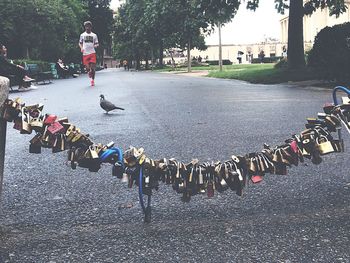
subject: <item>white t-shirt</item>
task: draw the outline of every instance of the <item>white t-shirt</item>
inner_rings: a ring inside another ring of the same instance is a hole
[[[80,35],[80,39],[79,43],[83,45],[83,51],[84,49],[83,55],[87,55],[91,54],[96,53],[95,50],[94,45],[97,44],[98,44],[98,39],[96,34],[91,32],[92,33],[90,33],[85,32]]]

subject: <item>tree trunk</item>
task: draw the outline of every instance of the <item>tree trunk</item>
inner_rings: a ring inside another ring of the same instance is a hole
[[[163,41],[161,40],[159,44],[160,44],[159,49],[159,66],[161,66],[162,68],[163,64],[163,52],[164,50],[163,45]]]
[[[149,60],[147,55],[146,57],[146,64],[145,67],[147,71],[149,68]]]
[[[153,47],[151,50],[151,68],[153,72],[154,63],[154,60]]]
[[[187,53],[188,68],[188,72],[191,72],[191,57],[190,53],[191,49],[191,39],[188,40]]]
[[[30,48],[26,47],[26,58],[29,59],[30,59],[30,56],[29,49]]]
[[[288,67],[291,69],[299,69],[305,67],[304,49],[303,28],[303,13],[304,15],[303,6],[303,0],[291,0],[290,3],[289,13],[288,36],[288,51],[287,49]]]
[[[175,70],[176,67],[175,60],[173,56],[173,52],[170,52],[172,64],[172,66]]]

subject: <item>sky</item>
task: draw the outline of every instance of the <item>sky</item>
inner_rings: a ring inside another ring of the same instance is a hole
[[[246,10],[244,4],[241,5],[236,15],[231,22],[226,24],[222,29],[222,44],[249,44],[262,42],[266,38],[273,37],[271,38],[281,39],[280,25],[279,20],[283,17],[274,9],[274,0],[262,0],[258,9],[255,11]],[[218,44],[218,34],[216,29],[211,35],[206,37],[206,45],[213,45]],[[111,8],[116,10],[119,5],[119,0],[111,0]]]

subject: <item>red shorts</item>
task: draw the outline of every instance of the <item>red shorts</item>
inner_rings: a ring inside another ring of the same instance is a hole
[[[93,54],[85,55],[83,57],[83,64],[87,66],[91,63],[97,64],[96,63],[96,55],[95,53],[91,53]]]

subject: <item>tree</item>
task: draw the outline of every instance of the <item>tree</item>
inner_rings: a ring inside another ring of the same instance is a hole
[[[79,0],[38,0],[34,1],[22,0],[6,0],[0,2],[0,28],[3,28],[0,32],[0,40],[9,46],[9,56],[12,58],[21,58],[25,57],[35,59],[41,59],[54,61],[59,57],[64,57],[69,53],[69,60],[73,61],[80,55],[77,46],[77,35],[79,35],[79,23],[85,11],[84,7]]]
[[[221,34],[221,26],[229,21],[233,18],[237,11],[240,5],[240,2],[235,0],[201,0],[200,3],[202,11],[209,22],[213,26],[217,26],[219,31],[219,66],[221,72],[222,70],[222,57]]]
[[[329,15],[334,15],[338,16],[342,13],[346,11],[346,6],[344,0],[338,0],[334,1],[328,0],[310,0],[306,1],[303,6],[303,0],[295,0],[291,1],[283,0],[275,0],[276,7],[279,12],[283,13],[286,8],[289,8],[288,44],[287,59],[288,57],[288,67],[291,69],[299,69],[305,67],[304,49],[303,30],[303,16],[311,14],[319,8],[323,9],[329,6]],[[258,4],[260,0],[255,0],[256,4]]]
[[[201,24],[203,22],[198,11],[193,8],[195,1],[177,0],[143,0],[129,0],[119,8],[115,23],[114,48],[117,56],[132,57],[136,62],[136,66],[138,69],[141,59],[146,59],[146,64],[150,56],[156,54],[159,59],[159,64],[162,65],[163,55],[164,48],[178,48],[191,50],[187,48],[190,41],[191,47],[204,48],[205,46],[203,34],[201,31]]]

